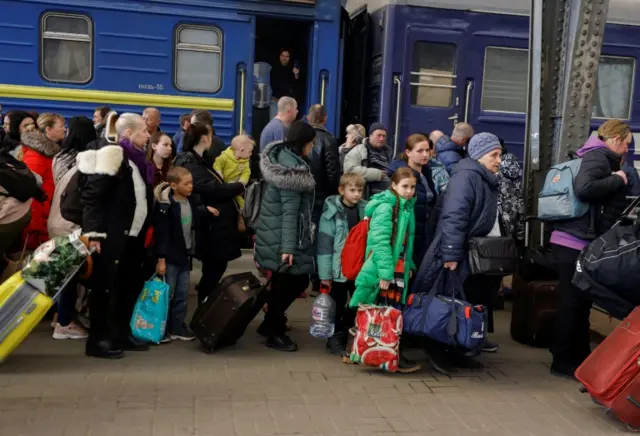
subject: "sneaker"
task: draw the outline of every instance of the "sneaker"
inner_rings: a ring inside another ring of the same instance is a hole
[[[483,346],[482,345],[481,351],[487,353],[493,353],[497,352],[499,348],[499,344],[488,341],[487,340]]]
[[[578,381],[576,377],[575,378],[575,373],[577,366],[559,363],[554,362],[551,366],[550,371],[552,375],[569,380],[574,381]]]
[[[298,345],[290,338],[286,335],[282,334],[283,335],[272,335],[268,337],[266,344],[267,347],[286,352],[294,352],[298,350]]]
[[[336,333],[327,340],[326,348],[329,353],[335,355],[342,355],[345,351],[344,334],[345,333],[341,332]]]
[[[195,339],[195,334],[191,331],[187,329],[183,333],[179,334],[171,334],[169,339],[173,340],[190,341]]]
[[[400,356],[398,368],[396,372],[405,374],[408,373],[412,373],[420,371],[422,369],[422,365],[419,364],[402,356]]]
[[[76,323],[71,322],[70,324],[64,327],[57,323],[56,323],[53,334],[53,338],[58,340],[71,339],[85,339],[88,337],[88,333],[83,329],[75,324]]]
[[[164,344],[169,343],[173,340],[172,339],[169,335],[165,333],[165,334],[161,340],[160,339],[160,344]]]

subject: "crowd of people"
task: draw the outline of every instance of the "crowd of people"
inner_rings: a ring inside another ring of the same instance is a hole
[[[337,307],[334,335],[325,343],[328,351],[348,362],[346,346],[358,304],[382,303],[402,306],[412,292],[428,292],[444,269],[459,273],[468,302],[488,308],[488,333],[493,333],[493,308],[502,280],[497,276],[468,273],[468,240],[477,236],[507,236],[524,248],[525,226],[521,163],[493,133],[476,133],[469,123],[457,123],[449,136],[440,130],[410,134],[400,155],[394,156],[384,124],[348,125],[343,145],[327,129],[325,107],[314,104],[300,121],[296,99],[285,96],[277,101],[277,113],[262,132],[258,145],[247,135],[235,136],[228,147],[215,135],[211,113],[198,110],[180,117],[180,130],[173,138],[160,130],[161,113],[150,107],[141,114],[118,114],[106,107],[97,108],[92,119],[16,111],[5,114],[2,136],[2,158],[17,168],[23,165],[37,176],[42,193],[20,202],[3,186],[4,195],[0,198],[0,246],[5,256],[17,247],[31,249],[53,237],[68,234],[80,227],[97,253],[89,294],[90,329],[75,321],[78,286],[68,286],[58,302],[53,335],[54,339],[86,339],[86,355],[105,358],[123,357],[123,351],[146,351],[150,346],[132,337],[129,322],[143,282],[155,273],[164,276],[171,289],[172,301],[165,342],[195,339],[187,324],[187,304],[192,257],[202,261],[202,278],[196,287],[200,305],[224,275],[229,262],[240,257],[241,208],[245,189],[252,179],[261,178],[266,182],[255,232],[255,261],[272,275],[265,316],[258,329],[270,348],[292,352],[299,347],[288,334],[286,310],[309,286],[330,288]],[[593,207],[587,216],[557,225],[550,241],[562,284],[556,341],[552,348],[554,373],[572,376],[576,366],[588,355],[588,303],[570,283],[578,251],[607,228],[626,204],[624,196],[640,188],[635,170],[624,159],[632,137],[628,125],[611,119],[577,152],[584,160],[576,184],[576,193]],[[366,262],[355,280],[348,280],[342,272],[341,255],[349,231],[365,218],[370,219]],[[478,364],[453,349],[425,339],[418,341],[435,369],[448,374],[453,367]],[[81,223],[65,219],[64,199],[73,195],[80,179]],[[421,367],[401,354],[399,372],[413,372]],[[487,339],[482,352],[496,352],[500,345]]]

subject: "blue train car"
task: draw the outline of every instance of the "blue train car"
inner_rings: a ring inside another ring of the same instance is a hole
[[[352,13],[352,34],[365,33],[369,40],[360,39],[355,48],[361,63],[354,70],[366,71],[366,84],[361,88],[363,109],[349,114],[367,124],[375,120],[382,121],[393,135],[391,140],[398,150],[402,149],[403,141],[409,134],[437,129],[449,132],[457,121],[470,122],[476,131],[491,131],[504,139],[509,149],[522,157],[524,145],[528,82],[529,0],[485,0],[472,2],[468,0],[447,0],[363,1],[353,0],[346,5]],[[640,90],[635,85],[639,74],[636,67],[640,52],[640,9],[634,0],[611,0],[600,65],[592,123],[594,130],[604,119],[617,118],[627,121],[636,132],[640,132]]]
[[[79,115],[91,116],[96,106],[107,105],[118,111],[141,112],[144,107],[155,106],[162,112],[162,129],[169,132],[177,131],[180,115],[193,109],[212,110],[216,131],[227,143],[236,133],[260,131],[265,109],[253,106],[254,62],[277,62],[280,47],[289,48],[300,66],[302,87],[298,99],[302,111],[311,104],[323,101],[329,112],[328,128],[334,131],[340,118],[341,51],[341,2],[337,0],[180,0],[118,0],[111,2],[92,0],[2,0],[0,4],[0,102],[4,112],[14,109],[58,112],[67,117]]]

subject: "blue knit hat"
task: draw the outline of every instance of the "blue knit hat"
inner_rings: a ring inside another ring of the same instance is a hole
[[[496,149],[500,149],[502,148],[498,137],[492,133],[485,132],[474,135],[471,139],[467,147],[468,156],[472,159],[477,160],[486,154]]]
[[[382,130],[386,132],[387,130],[382,123],[376,122],[370,125],[369,132],[370,135],[377,130]]]

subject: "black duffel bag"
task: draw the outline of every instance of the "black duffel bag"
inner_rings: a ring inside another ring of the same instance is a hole
[[[625,318],[636,306],[640,306],[640,239],[640,224],[627,219],[628,214],[640,203],[640,198],[635,200],[625,211],[622,218],[614,224],[612,228],[590,243],[579,255],[573,280],[574,285],[588,294],[592,302],[615,317],[621,319]]]
[[[516,270],[518,262],[518,253],[515,241],[509,237],[474,237],[469,240],[468,246],[469,254],[470,271],[472,275],[476,275],[481,274],[503,276],[513,274]]]

